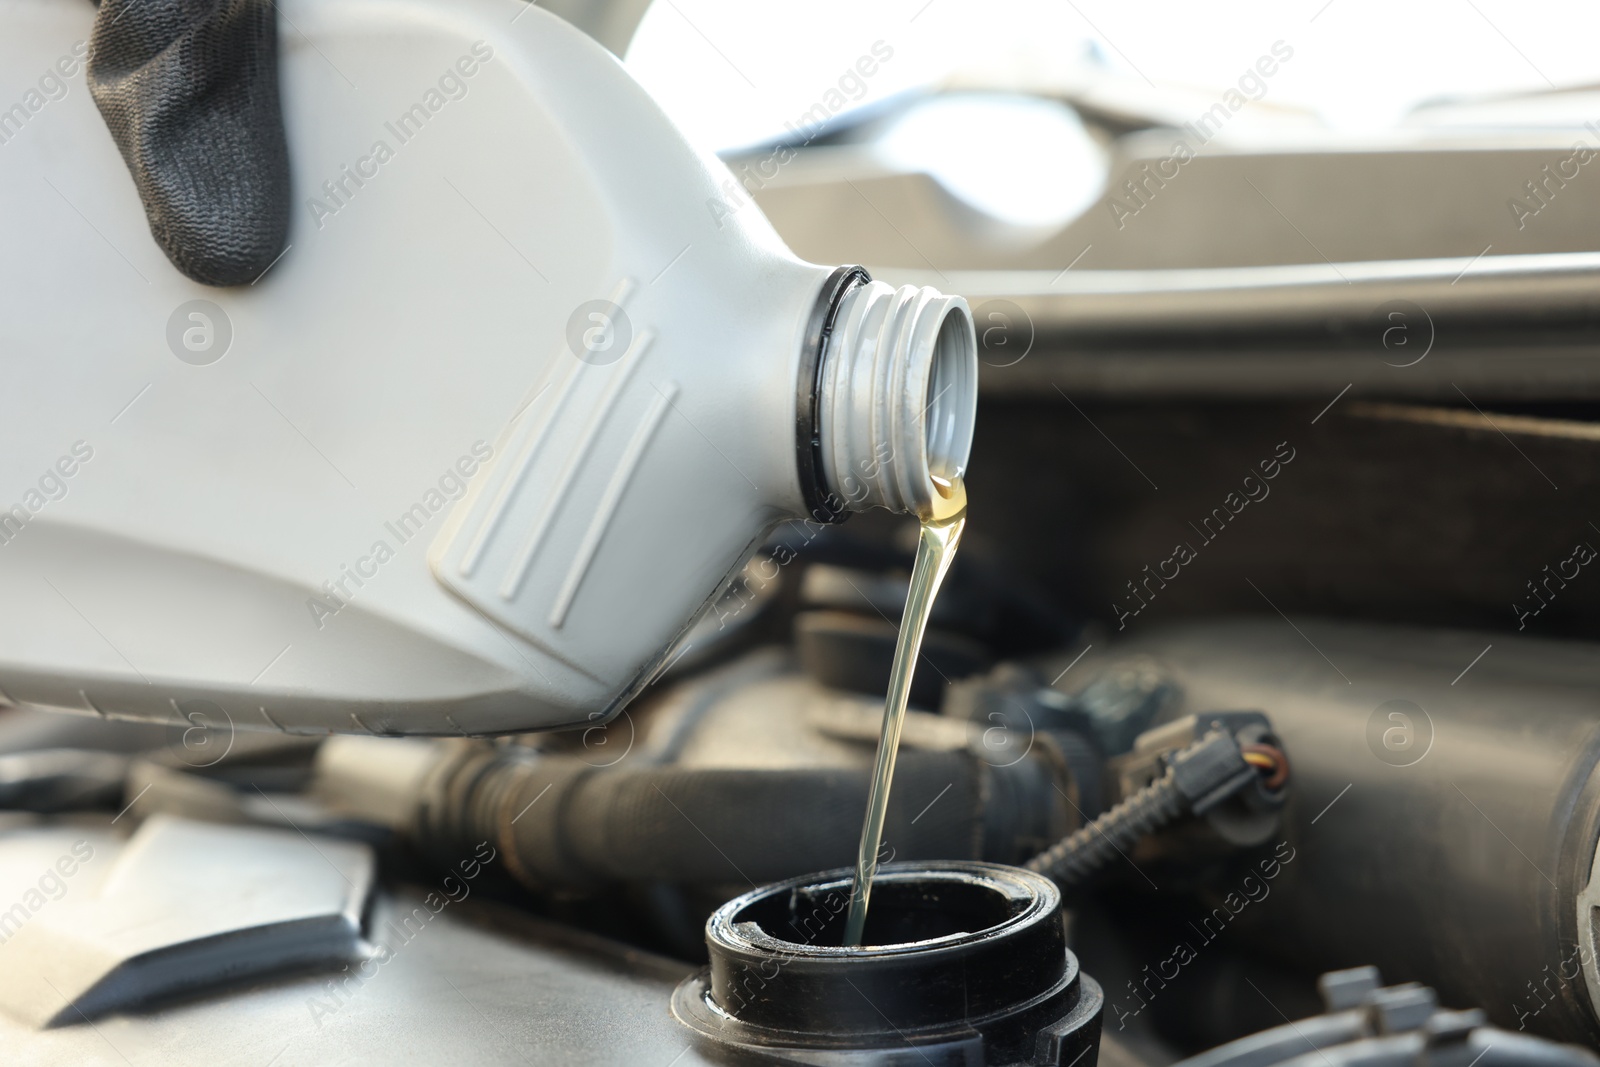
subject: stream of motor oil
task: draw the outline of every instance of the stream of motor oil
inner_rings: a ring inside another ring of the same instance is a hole
[[[862,943],[873,878],[876,873],[889,793],[913,675],[925,629],[937,592],[954,558],[966,521],[967,500],[963,480],[958,476],[950,482],[934,476],[936,494],[928,514],[922,515],[918,548],[892,666],[885,711],[858,854],[843,943],[844,947],[859,947]]]

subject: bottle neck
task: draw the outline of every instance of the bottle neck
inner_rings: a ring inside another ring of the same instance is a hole
[[[977,367],[975,331],[966,300],[928,288],[869,281],[844,288],[822,342],[813,403],[815,475],[827,494],[830,510],[850,512],[879,507],[916,515],[931,512],[935,496],[934,475],[950,482],[964,474],[971,446],[976,403]]]

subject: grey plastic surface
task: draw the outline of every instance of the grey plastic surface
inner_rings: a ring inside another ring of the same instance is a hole
[[[280,830],[218,825],[156,815],[123,844],[106,835],[63,828],[0,836],[0,866],[17,903],[0,916],[6,940],[0,946],[0,1007],[21,1023],[36,1027],[81,1022],[155,998],[298,967],[327,964],[356,958],[361,948],[361,920],[374,877],[370,847]]]
[[[529,919],[470,897],[444,907],[409,943],[390,932],[405,915],[415,914],[435,887],[424,886],[377,899],[370,919],[390,950],[389,960],[364,979],[316,974],[281,976],[244,986],[231,986],[179,1003],[36,1032],[0,1015],[0,1045],[5,1063],[42,1067],[439,1067],[521,1067],[574,1064],[631,1067],[699,1067],[706,1064],[667,1008],[670,992],[689,969]]]

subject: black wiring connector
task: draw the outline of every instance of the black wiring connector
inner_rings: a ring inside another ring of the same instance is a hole
[[[1202,815],[1259,780],[1263,769],[1247,758],[1239,738],[1226,729],[1213,729],[1196,741],[1167,757],[1163,774],[1086,825],[1028,861],[1026,868],[1050,876],[1064,888],[1078,885],[1150,833],[1186,815]]]

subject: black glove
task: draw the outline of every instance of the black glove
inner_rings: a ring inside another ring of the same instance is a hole
[[[278,90],[276,10],[270,0],[103,0],[93,30],[87,70],[89,89],[134,179],[154,237],[177,268],[195,281],[218,286],[251,283],[278,258],[287,239],[290,205],[289,163]]]

